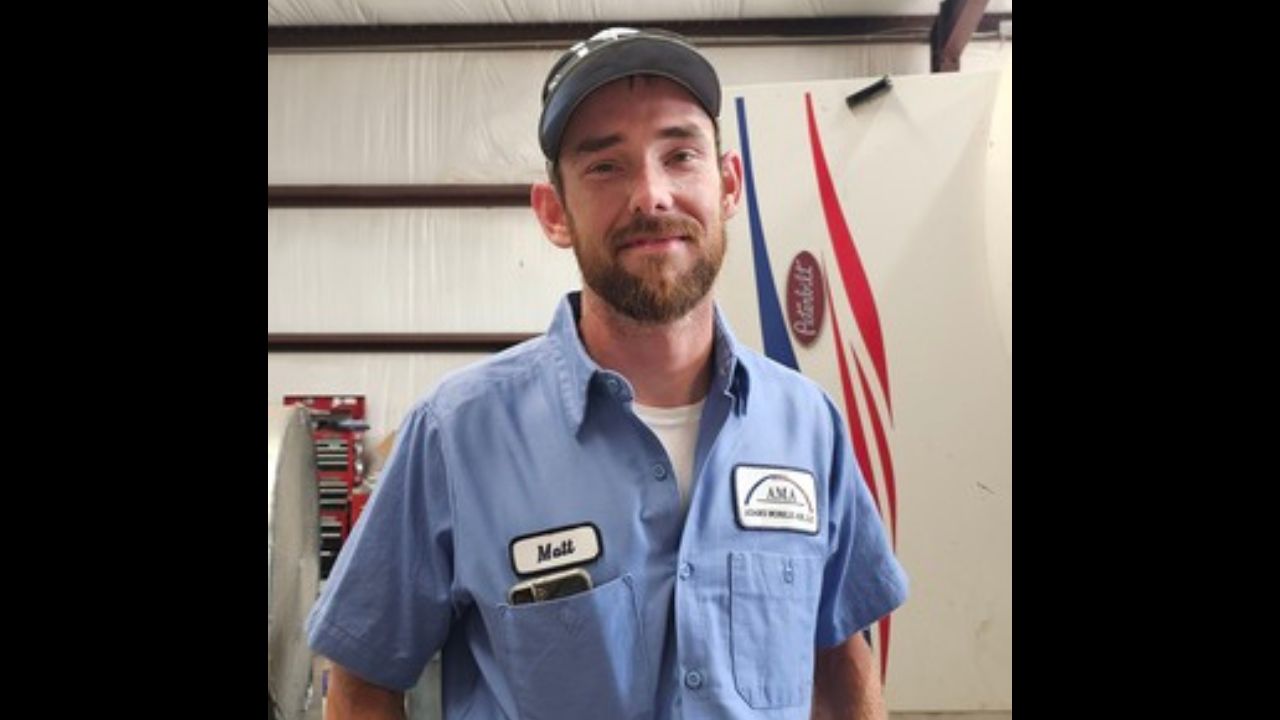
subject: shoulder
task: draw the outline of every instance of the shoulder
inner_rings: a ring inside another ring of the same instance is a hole
[[[521,343],[483,360],[451,372],[442,378],[438,385],[416,401],[410,411],[410,420],[422,420],[434,424],[447,422],[459,414],[494,405],[494,400],[502,404],[519,401],[522,394],[537,390],[547,375],[559,364],[545,335]]]
[[[814,380],[747,347],[739,345],[735,350],[738,361],[745,369],[753,398],[782,403],[787,406],[800,406],[815,410],[820,409],[834,411],[836,406],[824,389]]]

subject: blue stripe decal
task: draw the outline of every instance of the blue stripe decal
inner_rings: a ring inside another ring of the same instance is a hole
[[[757,296],[765,354],[775,361],[798,371],[798,364],[787,329],[774,280],[762,229],[754,183],[744,99],[738,96],[735,100],[746,184],[749,223],[752,241]]]

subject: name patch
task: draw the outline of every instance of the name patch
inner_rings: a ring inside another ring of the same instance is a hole
[[[599,558],[602,552],[602,545],[598,528],[592,522],[544,531],[519,537],[510,543],[510,553],[512,566],[516,574],[523,576],[589,563]]]

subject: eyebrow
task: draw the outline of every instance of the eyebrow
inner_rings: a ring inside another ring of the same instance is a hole
[[[658,135],[663,138],[690,139],[703,139],[705,136],[700,127],[693,123],[690,123],[682,125],[668,127],[661,130]]]
[[[575,155],[587,154],[608,148],[621,142],[622,138],[621,134],[614,133],[610,135],[585,139],[581,141],[575,146],[573,151]]]
[[[573,151],[575,155],[588,154],[609,148],[622,142],[623,138],[621,134],[616,133],[604,136],[585,138],[574,146]],[[671,126],[664,128],[658,132],[658,137],[663,138],[686,139],[705,139],[705,135],[695,123],[689,123],[683,125]]]

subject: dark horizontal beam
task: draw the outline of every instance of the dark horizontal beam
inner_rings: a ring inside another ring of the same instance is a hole
[[[375,334],[363,333],[339,334],[301,333],[268,333],[268,353],[479,353],[500,351],[536,336],[528,333],[456,333],[426,334],[392,333]]]
[[[528,207],[530,203],[530,184],[488,185],[459,184],[455,185],[268,185],[268,208],[329,207]]]
[[[681,33],[703,45],[782,44],[822,42],[839,43],[928,43],[937,15],[903,15],[899,16],[847,16],[812,18],[776,18],[634,22],[614,22],[459,24],[268,26],[268,51],[309,50],[377,50],[430,48],[490,48],[563,47],[613,25],[659,27]],[[1000,20],[1011,20],[1011,13],[994,13],[983,16],[979,32],[997,32]]]

